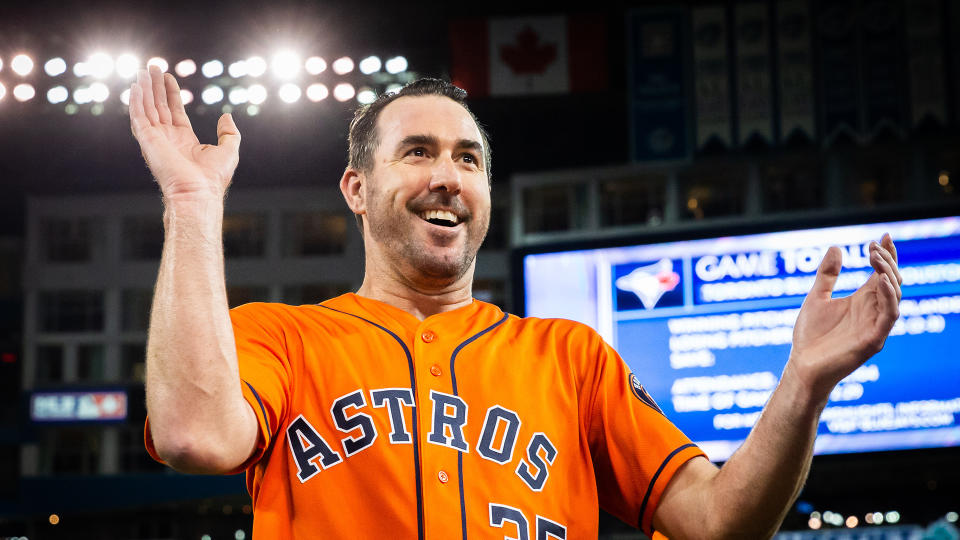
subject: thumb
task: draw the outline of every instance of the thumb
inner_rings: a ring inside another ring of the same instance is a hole
[[[811,295],[829,298],[832,296],[832,292],[842,267],[842,254],[840,249],[835,246],[831,246],[825,254],[818,268],[814,284],[811,290]]]
[[[217,130],[218,146],[230,148],[234,151],[238,151],[241,138],[240,134],[234,121],[231,114],[227,113],[222,115],[219,120],[217,126]]]

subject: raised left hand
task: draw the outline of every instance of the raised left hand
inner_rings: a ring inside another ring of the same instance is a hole
[[[842,255],[838,247],[831,247],[825,255],[818,269],[813,287],[805,299],[794,328],[792,349],[788,367],[812,393],[813,397],[824,403],[835,385],[880,350],[899,315],[902,278],[898,269],[896,248],[890,236],[886,233],[879,244],[872,242],[869,249],[871,265],[875,271],[863,286],[849,296],[842,298],[832,298],[832,292],[842,266]]]

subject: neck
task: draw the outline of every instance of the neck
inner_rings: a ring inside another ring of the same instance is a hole
[[[368,264],[363,283],[357,292],[358,295],[383,302],[403,310],[421,320],[432,315],[456,309],[472,303],[472,280],[474,269],[474,264],[459,278],[447,279],[412,279],[397,269],[391,268],[384,272]]]

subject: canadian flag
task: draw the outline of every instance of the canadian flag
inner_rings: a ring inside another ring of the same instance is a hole
[[[554,16],[503,18],[452,21],[450,25],[452,82],[468,91],[471,96],[499,96],[561,93],[604,90],[608,85],[606,22],[600,15]]]

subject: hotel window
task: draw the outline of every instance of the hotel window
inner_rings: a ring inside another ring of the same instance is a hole
[[[54,383],[60,383],[63,381],[64,363],[64,353],[63,346],[59,345],[38,345],[36,349],[35,366],[35,380],[37,385],[42,385]]]
[[[682,197],[682,215],[689,219],[702,219],[741,215],[745,210],[747,169],[742,166],[701,166],[694,169],[688,170],[679,175]]]
[[[664,220],[664,206],[667,179],[664,175],[651,174],[629,178],[606,181],[600,185],[600,222],[603,227],[634,225],[659,225]]]
[[[284,255],[293,257],[323,255],[341,254],[345,251],[348,223],[347,218],[343,213],[335,212],[288,213],[284,218]]]
[[[147,216],[128,216],[123,219],[123,225],[121,246],[121,256],[123,260],[132,261],[159,260],[161,255],[164,238],[163,218],[157,214]]]
[[[102,331],[104,326],[104,318],[103,295],[101,291],[67,290],[47,291],[39,293],[38,325],[41,331],[50,332],[69,332]]]
[[[101,439],[102,433],[101,428],[97,427],[82,428],[65,426],[54,429],[46,430],[41,443],[41,464],[42,472],[52,475],[73,474],[80,474],[91,475],[99,472],[99,461],[102,443]]]
[[[223,223],[223,239],[225,258],[242,258],[261,257],[265,256],[266,234],[266,216],[262,214],[251,214],[240,213],[224,215]]]
[[[122,330],[126,332],[144,332],[148,329],[152,300],[152,290],[148,289],[127,289],[122,291],[121,298]]]
[[[145,364],[146,352],[144,343],[124,343],[121,347],[121,380],[128,383],[145,383]]]
[[[40,232],[41,248],[44,262],[65,263],[88,262],[92,260],[94,255],[96,238],[102,237],[100,222],[86,216],[77,218],[43,218],[40,223]]]
[[[809,156],[805,159],[792,159],[763,164],[760,169],[762,200],[762,208],[764,212],[774,212],[804,210],[822,208],[825,202],[825,192],[821,164],[815,156]]]
[[[106,379],[105,366],[105,346],[101,344],[82,344],[77,346],[77,380],[81,382],[102,382]]]
[[[552,185],[526,188],[523,193],[523,207],[524,232],[528,234],[563,231],[581,229],[585,227],[585,216],[586,186],[582,184]]]

